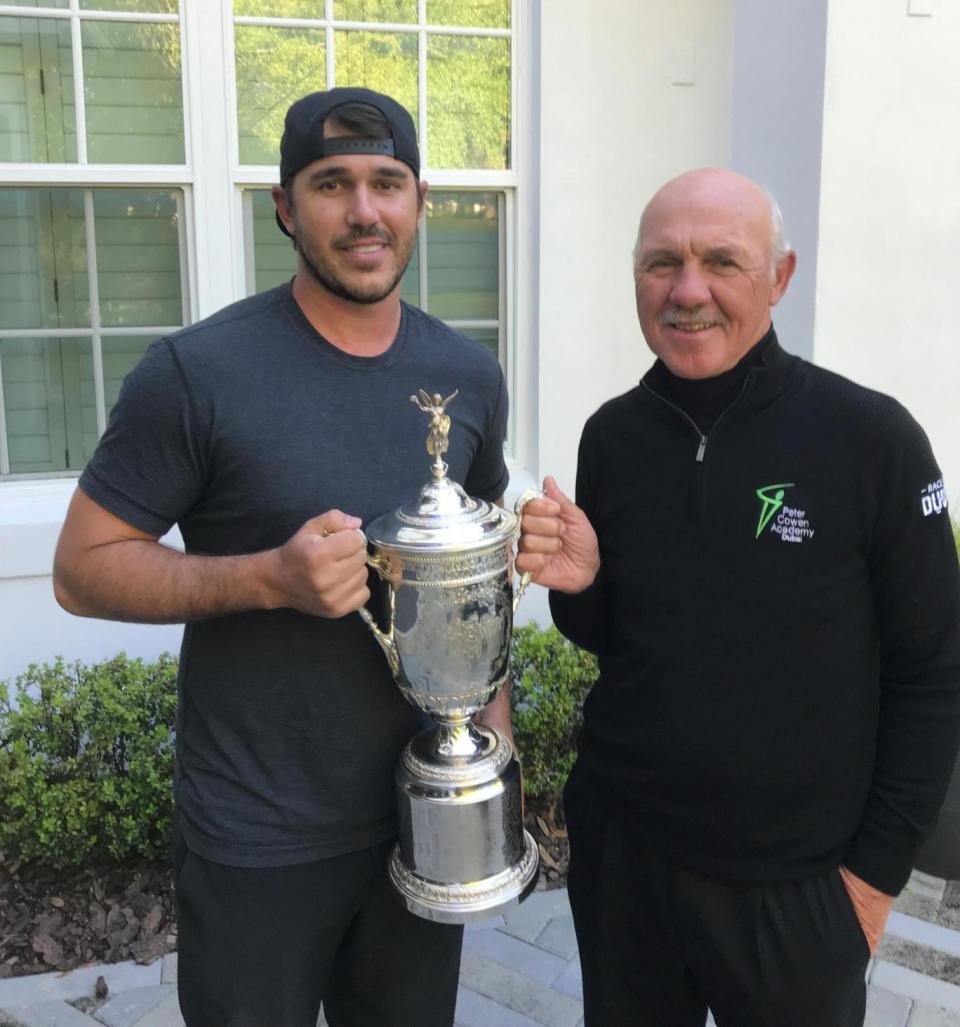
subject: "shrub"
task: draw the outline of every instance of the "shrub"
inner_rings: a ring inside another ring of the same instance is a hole
[[[575,746],[582,720],[583,701],[599,674],[595,657],[567,642],[554,626],[541,630],[534,622],[515,629],[514,633],[511,668],[511,680],[514,734],[523,763],[525,796],[533,800],[556,801],[575,759]]]
[[[172,801],[173,746],[177,662],[167,654],[152,664],[122,655],[89,667],[57,660],[51,665],[32,665],[14,683],[14,702],[6,685],[0,682],[0,847],[10,855],[74,864],[100,858],[157,857],[168,855]]]

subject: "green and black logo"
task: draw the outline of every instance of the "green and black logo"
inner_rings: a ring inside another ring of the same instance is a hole
[[[756,495],[762,503],[755,536],[757,539],[783,505],[784,501],[785,490],[794,487],[794,483],[781,483],[764,486],[756,490]]]

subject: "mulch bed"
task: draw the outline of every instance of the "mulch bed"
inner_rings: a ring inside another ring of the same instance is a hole
[[[57,868],[42,863],[10,861],[0,852],[0,979],[52,971],[68,971],[84,965],[134,960],[145,965],[176,949],[177,933],[172,874],[168,862],[140,860],[80,867]],[[541,862],[541,887],[559,888],[565,883],[568,858],[566,831],[558,821],[553,806],[527,810],[526,826],[538,844]]]
[[[55,970],[68,971],[82,965],[129,960],[147,964],[176,948],[176,917],[170,867],[166,862],[136,861],[59,869],[45,864],[11,862],[0,856],[0,979]]]

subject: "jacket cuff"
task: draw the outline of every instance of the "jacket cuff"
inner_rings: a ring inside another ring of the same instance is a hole
[[[871,837],[867,831],[861,831],[853,840],[843,859],[843,865],[871,886],[891,896],[897,896],[905,886],[911,874],[920,839],[913,843],[902,841],[894,842],[887,838]]]

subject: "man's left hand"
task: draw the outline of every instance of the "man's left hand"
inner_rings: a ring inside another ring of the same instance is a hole
[[[869,946],[871,956],[875,956],[895,897],[878,890],[854,874],[843,865],[839,869],[841,878],[850,898]]]

